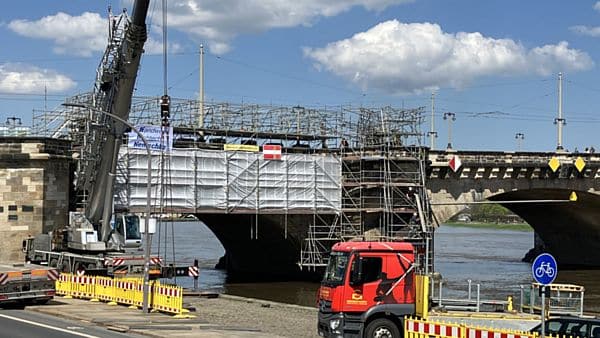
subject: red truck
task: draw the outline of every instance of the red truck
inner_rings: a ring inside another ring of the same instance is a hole
[[[341,242],[333,246],[326,272],[318,293],[318,335],[325,337],[401,337],[403,333],[403,316],[414,315],[416,310],[415,267],[415,256],[413,244],[403,242]]]

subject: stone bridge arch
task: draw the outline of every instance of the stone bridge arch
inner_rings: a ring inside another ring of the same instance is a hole
[[[600,166],[600,158],[594,154],[514,153],[492,152],[432,152],[429,159],[428,178],[426,184],[432,204],[432,210],[441,224],[467,206],[453,203],[482,201],[487,199],[493,201],[560,200],[565,202],[510,203],[506,202],[501,204],[521,217],[533,228],[540,240],[538,249],[553,253],[561,266],[600,266],[600,260],[595,253],[600,247],[600,184],[598,178],[598,170]],[[449,166],[449,160],[454,156],[458,156],[463,164],[455,173]],[[549,160],[555,157],[559,164],[555,171],[550,168]],[[568,202],[571,192],[576,192],[578,199],[574,202]],[[575,164],[579,157],[585,165],[580,171]]]

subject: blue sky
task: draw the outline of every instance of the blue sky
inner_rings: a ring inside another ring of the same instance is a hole
[[[198,45],[205,44],[205,95],[207,101],[312,106],[332,105],[418,107],[424,105],[429,113],[421,131],[429,132],[430,93],[435,92],[437,148],[446,147],[448,124],[441,117],[447,111],[457,115],[452,127],[452,142],[455,149],[512,151],[517,148],[516,133],[525,134],[522,150],[549,151],[556,149],[557,82],[558,72],[564,72],[564,144],[567,149],[600,148],[598,140],[600,92],[600,2],[593,1],[367,0],[338,0],[334,2],[315,0],[169,0],[169,89],[171,97],[194,98],[198,96]],[[52,109],[66,97],[90,90],[105,42],[107,8],[110,4],[116,13],[123,7],[131,8],[131,1],[102,1],[64,0],[44,1],[22,0],[5,7],[0,18],[0,122],[11,116],[21,117],[24,123],[30,123],[33,110]],[[137,82],[136,96],[162,95],[161,1],[152,0],[149,20],[151,34]],[[44,87],[49,91],[45,102]]]

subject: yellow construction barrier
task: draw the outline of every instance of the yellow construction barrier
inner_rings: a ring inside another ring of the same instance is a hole
[[[138,308],[143,306],[143,278],[118,278],[79,276],[63,273],[56,282],[56,291],[57,295],[62,295],[66,297],[73,297],[89,299],[93,301],[101,300],[113,304],[123,304]],[[188,311],[183,308],[183,290],[181,287],[172,285],[163,285],[156,281],[151,281],[149,287],[149,308],[153,310],[174,314],[178,317],[189,317],[183,314]]]
[[[120,304],[134,305],[134,292],[137,282],[138,281],[123,278],[119,278],[114,280],[114,284],[115,296],[113,301]]]
[[[83,276],[71,276],[71,294],[73,297],[80,298],[95,299],[95,277]]]
[[[114,281],[112,278],[104,277],[96,277],[95,293],[95,297],[99,300],[108,302],[111,304],[117,305],[115,301],[114,303],[115,295]]]
[[[153,285],[152,299],[151,303],[152,308],[161,311],[171,313],[178,315],[183,314],[183,292],[182,288],[178,286],[166,285],[162,285],[158,282]]]
[[[70,296],[71,288],[71,284],[69,280],[70,276],[66,274],[61,274],[57,280],[55,282],[55,286],[56,294],[62,296]]]

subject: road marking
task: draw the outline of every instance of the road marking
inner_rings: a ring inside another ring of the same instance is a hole
[[[77,332],[48,325],[34,322],[16,317],[0,314],[0,317],[25,323],[57,331],[63,332],[82,337],[91,338],[99,338],[99,337],[82,333]]]

